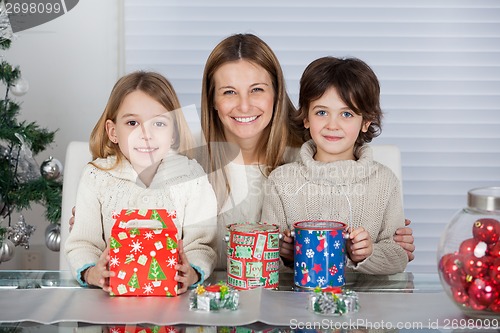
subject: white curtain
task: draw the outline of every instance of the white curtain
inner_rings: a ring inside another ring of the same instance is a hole
[[[324,1],[280,1],[258,0],[247,2],[215,0],[203,1],[124,0],[124,72],[146,69],[159,71],[171,80],[184,106],[195,104],[199,111],[202,71],[208,54],[219,41],[230,34],[244,32],[254,33],[266,41],[276,53],[284,69],[288,90],[293,100],[297,101],[298,81],[306,65],[316,58],[327,55],[343,57],[352,56],[365,60],[375,71],[380,79],[382,91],[382,107],[385,113],[382,135],[374,140],[373,144],[395,144],[402,150],[404,200],[406,216],[412,220],[416,247],[416,259],[407,267],[410,271],[427,272],[436,271],[436,252],[440,236],[455,212],[465,206],[467,190],[477,187],[500,185],[500,2],[495,0],[431,0],[407,1],[394,0]]]

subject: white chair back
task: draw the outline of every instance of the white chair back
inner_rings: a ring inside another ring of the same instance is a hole
[[[61,228],[60,262],[59,266],[60,270],[69,270],[69,266],[64,251],[64,244],[69,234],[69,220],[72,214],[72,208],[74,207],[76,200],[76,195],[79,182],[83,169],[87,163],[91,161],[91,154],[89,150],[89,142],[84,142],[75,141],[70,142],[66,150],[66,155],[64,169],[62,195]]]

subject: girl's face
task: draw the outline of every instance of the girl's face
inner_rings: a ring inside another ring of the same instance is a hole
[[[136,90],[125,97],[117,113],[116,122],[108,119],[106,123],[106,129],[110,140],[119,145],[120,150],[139,174],[147,168],[157,165],[165,158],[174,140],[174,121],[172,113],[167,110],[158,102],[142,91]]]
[[[362,115],[358,115],[348,108],[339,96],[335,88],[329,88],[320,98],[310,103],[308,115],[304,121],[305,128],[309,128],[311,136],[317,147],[317,152],[314,159],[323,162],[331,162],[341,160],[354,160],[354,146],[360,132],[366,132],[371,122],[363,121]]]
[[[238,144],[245,142],[256,144],[260,137],[263,131],[269,124],[273,114],[274,102],[274,92],[271,77],[264,68],[244,60],[240,60],[235,62],[230,62],[223,65],[214,73],[215,89],[214,104],[224,128],[224,132],[227,140]]]

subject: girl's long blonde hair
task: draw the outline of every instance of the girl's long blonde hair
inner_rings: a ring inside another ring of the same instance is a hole
[[[223,205],[231,190],[229,185],[225,167],[234,157],[235,151],[226,142],[223,125],[215,108],[214,100],[215,92],[215,84],[214,75],[219,68],[226,63],[241,60],[246,60],[265,69],[271,78],[274,92],[274,108],[272,117],[270,122],[263,132],[257,145],[258,151],[262,152],[259,163],[263,168],[263,172],[266,176],[277,167],[285,163],[285,152],[287,147],[299,147],[303,141],[299,134],[299,130],[290,120],[296,110],[286,91],[284,76],[279,62],[275,54],[265,42],[253,34],[236,34],[226,38],[215,47],[207,59],[204,71],[202,85],[201,112],[201,124],[204,136],[207,143],[208,153],[201,161],[211,181],[218,199],[219,208]]]
[[[117,156],[116,167],[124,157],[118,145],[109,140],[106,130],[106,121],[110,120],[116,123],[116,119],[118,111],[126,96],[135,91],[139,90],[145,93],[159,103],[167,110],[173,113],[173,117],[175,129],[174,132],[175,141],[172,145],[172,149],[176,149],[181,154],[188,156],[192,151],[194,145],[193,138],[183,114],[181,106],[175,91],[169,81],[163,76],[155,72],[137,71],[124,76],[117,81],[113,88],[104,111],[92,131],[89,142],[90,149],[93,160],[97,158],[106,158],[109,156]]]

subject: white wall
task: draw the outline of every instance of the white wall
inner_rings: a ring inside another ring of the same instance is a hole
[[[22,104],[19,120],[35,121],[42,127],[57,131],[54,144],[36,157],[39,164],[50,155],[64,163],[66,146],[72,140],[88,140],[88,136],[104,107],[112,87],[119,75],[120,62],[119,55],[119,30],[120,0],[82,0],[69,12],[55,20],[34,28],[19,32],[10,49],[2,52],[6,60],[13,65],[19,65],[23,76],[29,81],[30,88],[27,94],[21,97],[10,96]],[[44,217],[44,208],[33,204],[32,209],[24,212],[26,223],[36,226],[37,230],[31,238],[29,252],[22,247],[16,247],[14,259],[0,264],[0,269],[21,269],[30,268],[57,269],[59,264],[59,253],[50,251],[45,245],[45,229],[48,224]],[[62,226],[67,227],[67,221],[63,221]],[[32,254],[36,255],[39,259],[28,256]],[[18,214],[14,212],[13,217],[17,218]]]

